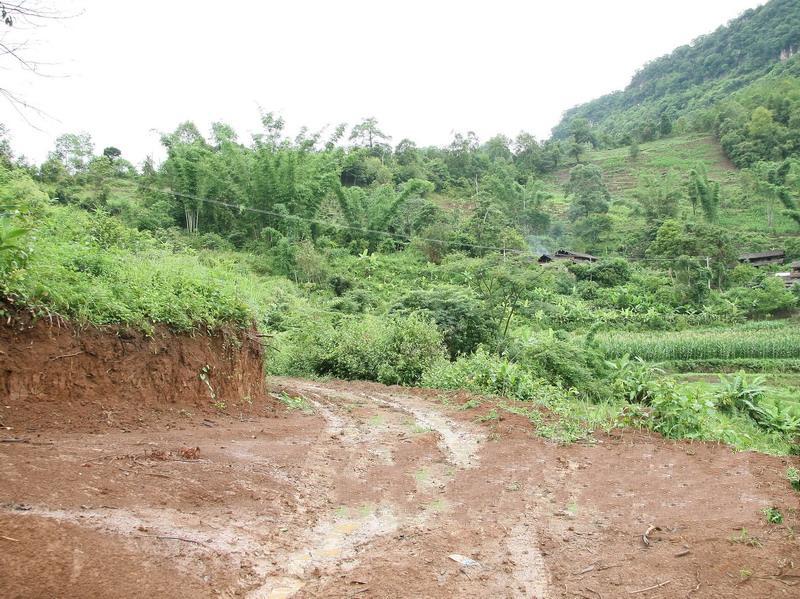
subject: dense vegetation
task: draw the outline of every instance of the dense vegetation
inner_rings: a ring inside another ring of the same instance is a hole
[[[797,60],[792,58],[800,46],[800,6],[793,0],[772,0],[764,5],[748,11],[715,31],[650,62],[637,72],[626,88],[568,110],[554,132],[556,138],[565,139],[573,132],[573,121],[577,118],[585,119],[599,127],[592,140],[599,143],[628,143],[634,135],[641,141],[651,141],[657,137],[670,134],[675,127],[684,133],[688,128],[709,125],[707,109],[725,100],[733,93],[765,75],[797,75]]]
[[[693,45],[644,68],[630,90],[569,112],[553,139],[541,142],[526,133],[480,141],[473,133],[457,134],[446,147],[418,147],[409,139],[395,144],[371,117],[351,127],[288,136],[280,116],[262,114],[262,132],[244,141],[225,123],[215,123],[207,136],[188,121],[161,137],[167,159],[133,166],[115,146],[97,152],[88,133],[63,135],[44,164],[32,165],[15,157],[7,137],[0,144],[0,282],[4,311],[25,309],[96,324],[120,323],[148,330],[160,323],[180,331],[256,326],[270,339],[266,369],[275,374],[326,376],[474,391],[531,402],[531,409],[508,403],[507,409],[524,412],[544,435],[566,440],[581,437],[594,427],[626,424],[649,427],[667,436],[720,440],[738,447],[785,453],[800,428],[796,394],[800,341],[795,329],[800,286],[788,288],[773,273],[786,265],[759,269],[737,263],[740,252],[782,247],[790,260],[800,258],[800,182],[797,57],[781,62],[773,50],[793,47],[798,27],[762,28],[798,19],[797,4],[775,0]],[[599,262],[538,264],[541,253],[561,247],[601,253]],[[756,39],[758,49],[708,62],[703,58],[724,47],[750,48]],[[765,380],[746,373],[724,380],[713,373],[741,369],[768,373]],[[714,95],[727,80],[737,79],[737,94]],[[690,376],[712,377],[715,382],[700,384]]]

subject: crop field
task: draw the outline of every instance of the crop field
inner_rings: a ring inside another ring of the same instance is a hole
[[[766,326],[761,328],[738,328],[686,331],[662,333],[655,332],[643,333],[619,333],[606,336],[601,339],[601,344],[608,357],[619,357],[627,355],[655,362],[682,361],[761,359],[772,360],[796,360],[800,358],[800,331],[797,327],[777,326]]]

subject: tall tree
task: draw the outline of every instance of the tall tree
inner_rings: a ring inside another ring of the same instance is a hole
[[[376,117],[369,117],[353,126],[349,139],[354,142],[358,147],[365,147],[372,151],[379,150],[379,153],[383,153],[388,147],[387,143],[392,138],[379,129]]]
[[[669,173],[661,177],[653,175],[646,175],[641,177],[633,195],[640,205],[643,211],[648,224],[658,226],[666,220],[677,217],[680,202],[684,195],[680,181],[674,174]]]
[[[91,136],[85,132],[75,134],[71,133],[61,135],[56,139],[55,148],[50,156],[62,163],[70,175],[75,175],[85,172],[92,157],[94,149],[94,145]]]
[[[702,209],[707,221],[712,223],[717,221],[718,214],[720,186],[717,182],[709,180],[704,166],[700,164],[689,172],[688,189],[688,195],[693,208],[695,214],[698,203]]]
[[[598,166],[591,164],[580,164],[570,169],[570,178],[565,187],[566,193],[570,195],[572,199],[569,211],[570,217],[574,219],[588,216],[595,213],[608,213],[610,194],[602,178],[602,171]]]

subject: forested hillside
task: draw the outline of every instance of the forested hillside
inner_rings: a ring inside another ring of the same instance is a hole
[[[245,140],[227,123],[216,122],[206,131],[187,121],[160,135],[166,159],[135,165],[126,160],[125,143],[96,149],[88,132],[61,135],[44,163],[32,164],[14,154],[12,137],[5,135],[0,148],[0,291],[6,317],[22,310],[94,324],[117,323],[150,331],[159,323],[182,333],[257,325],[269,345],[266,364],[270,373],[343,378],[469,390],[537,402],[562,419],[558,428],[541,428],[547,435],[574,440],[599,425],[642,424],[671,436],[724,440],[737,446],[784,453],[800,427],[800,411],[793,403],[800,350],[795,318],[800,292],[790,264],[800,258],[800,85],[796,73],[799,57],[779,58],[791,53],[798,28],[798,3],[775,0],[690,46],[644,68],[630,89],[568,112],[552,140],[538,140],[528,133],[481,140],[472,132],[458,133],[444,146],[420,147],[411,139],[394,140],[375,118],[318,131],[303,128],[291,136],[281,116],[263,112],[258,133]],[[739,262],[740,253],[776,249],[783,252],[775,263],[760,268]],[[720,380],[721,373],[741,368],[767,373],[770,379]],[[707,387],[687,385],[680,372],[696,370],[714,382]],[[546,263],[558,248],[596,254]],[[701,328],[696,344],[683,344],[678,333]]]
[[[636,73],[626,88],[566,111],[563,120],[554,130],[554,137],[565,140],[571,133],[571,122],[577,118],[585,118],[597,127],[597,140],[604,144],[627,144],[632,137],[646,142],[662,135],[669,135],[673,128],[684,131],[713,126],[714,112],[708,109],[768,73],[773,77],[798,76],[798,60],[791,60],[800,47],[800,5],[793,0],[772,0],[763,6],[747,11],[726,25],[675,50],[670,54],[651,61]]]

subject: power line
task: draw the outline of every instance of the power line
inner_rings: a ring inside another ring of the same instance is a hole
[[[332,221],[275,212],[267,210],[192,195],[165,189],[158,189],[158,191],[193,200],[217,205],[233,209],[241,212],[245,211],[272,216],[283,219],[294,220],[316,224],[321,226],[332,227],[387,237],[405,241],[412,241],[413,239],[446,245],[452,243],[444,240],[414,236],[348,225]],[[508,253],[531,254],[528,250],[456,242],[455,245],[478,249],[498,251]]]
[[[160,192],[205,203],[217,205],[243,212],[246,211],[275,217],[286,220],[292,220],[353,231],[382,236],[398,240],[410,242],[414,239],[437,244],[447,245],[452,243],[445,240],[415,236],[370,229],[331,221],[276,212],[239,204],[211,199],[166,189],[154,189]],[[460,247],[477,249],[522,255],[536,255],[529,250],[474,244],[462,242],[456,242],[452,244]],[[619,257],[632,262],[652,261],[657,262],[678,262],[677,258],[630,257],[617,255],[610,258]],[[708,266],[712,258],[707,256],[689,256],[689,258],[703,262]]]

